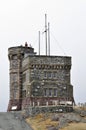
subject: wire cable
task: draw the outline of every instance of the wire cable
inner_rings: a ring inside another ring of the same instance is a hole
[[[67,55],[64,50],[61,46],[58,41],[53,34],[52,31],[50,32],[55,41],[58,45],[58,46],[64,54],[65,55]]]

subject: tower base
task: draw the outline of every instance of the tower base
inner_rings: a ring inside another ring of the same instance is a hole
[[[9,103],[7,111],[20,111],[21,109],[21,100],[16,99],[14,100],[10,100]]]

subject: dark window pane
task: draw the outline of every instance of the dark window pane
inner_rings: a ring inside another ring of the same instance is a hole
[[[47,72],[44,72],[44,77],[47,77]]]
[[[57,96],[57,89],[54,89],[54,96]]]
[[[56,72],[53,72],[53,76],[54,78],[58,75],[57,74]]]
[[[52,96],[52,89],[50,87],[49,92],[49,96]]]
[[[50,78],[52,76],[51,72],[48,72],[47,76],[48,74],[48,78]]]

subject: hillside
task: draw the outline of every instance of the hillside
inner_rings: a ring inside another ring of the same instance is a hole
[[[1,112],[0,115],[0,130],[86,130],[86,109],[82,108],[75,108],[73,112],[69,113],[52,113],[46,112],[48,113],[42,113],[36,114],[29,116],[31,115],[28,115],[27,111],[13,112],[3,112],[5,113]]]
[[[77,108],[77,110],[75,107],[74,112],[70,113],[44,113],[38,114],[34,116],[29,117],[26,119],[27,123],[29,123],[33,129],[34,130],[86,130],[86,110],[81,109]]]

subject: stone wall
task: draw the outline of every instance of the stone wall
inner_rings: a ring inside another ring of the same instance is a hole
[[[30,107],[26,109],[26,115],[31,116],[35,116],[37,114],[44,113],[48,114],[50,112],[51,113],[55,113],[68,112],[73,112],[73,107],[71,106],[46,106],[48,107],[44,106],[42,107]]]
[[[23,65],[22,71],[23,69],[23,74],[26,73],[26,80],[23,84],[23,88],[26,83],[27,88],[26,89],[27,92],[26,97],[31,97],[30,102],[28,102],[28,105],[32,105],[33,107],[33,104],[37,106],[39,104],[40,106],[47,105],[45,104],[53,105],[54,102],[59,102],[59,100],[68,100],[73,101],[73,87],[70,82],[70,78],[71,62],[71,57],[53,56],[43,56],[31,55],[27,57],[23,60],[22,67]],[[25,101],[24,99],[24,102],[27,102],[27,100]],[[28,74],[29,72],[29,76]],[[24,103],[23,104],[24,106]]]

